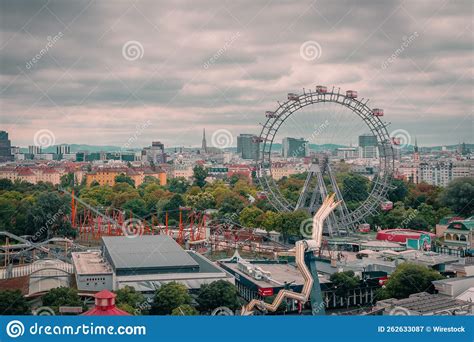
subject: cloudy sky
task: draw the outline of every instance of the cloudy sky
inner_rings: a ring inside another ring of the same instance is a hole
[[[259,133],[265,110],[275,110],[278,102],[284,101],[288,92],[301,92],[318,84],[358,90],[361,97],[370,98],[370,105],[385,109],[389,132],[402,129],[421,145],[455,144],[461,141],[473,142],[473,29],[472,24],[473,6],[471,1],[338,1],[217,0],[189,1],[77,0],[73,1],[21,0],[0,0],[0,129],[9,131],[13,145],[30,146],[39,135],[50,134],[56,143],[83,143],[99,145],[123,145],[128,143],[133,147],[149,145],[152,140],[161,140],[168,146],[200,144],[202,128],[206,128],[209,142],[214,132],[229,131],[234,138],[240,133]],[[319,119],[316,115],[311,125],[315,127]]]

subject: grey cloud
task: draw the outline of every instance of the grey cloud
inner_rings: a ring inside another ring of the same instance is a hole
[[[8,130],[15,144],[27,144],[38,127],[53,127],[58,142],[79,142],[86,137],[89,142],[121,144],[137,121],[151,119],[160,121],[141,136],[137,144],[147,144],[151,138],[164,140],[167,145],[200,144],[199,126],[208,127],[209,132],[223,127],[237,134],[242,130],[258,133],[264,111],[274,109],[277,101],[283,101],[288,91],[298,92],[321,83],[359,90],[361,95],[386,109],[386,120],[418,136],[421,144],[457,143],[458,137],[472,137],[472,125],[458,123],[472,119],[472,57],[472,4],[468,1],[341,1],[333,2],[311,1],[230,1],[208,0],[197,2],[183,1],[53,1],[2,0],[0,4],[0,85],[1,125]],[[309,40],[316,40],[322,48],[320,59],[308,62],[300,57],[300,45]],[[131,40],[139,41],[144,49],[143,58],[129,62],[122,55],[122,45]],[[25,65],[46,45],[48,37],[62,31],[63,37],[29,69]],[[404,39],[415,32],[419,36],[400,52]],[[87,134],[77,134],[75,126],[87,127]],[[398,54],[385,69],[381,67],[394,54]],[[445,129],[454,130],[456,134],[439,134]]]

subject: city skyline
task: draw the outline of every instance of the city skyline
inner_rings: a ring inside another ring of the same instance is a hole
[[[278,3],[268,6],[252,2],[238,4],[209,1],[204,4],[155,4],[151,2],[109,4],[84,1],[69,3],[40,1],[3,1],[2,5],[0,102],[2,107],[1,123],[15,145],[26,146],[33,144],[35,135],[41,130],[52,132],[56,144],[124,145],[140,129],[132,147],[147,146],[152,140],[161,140],[168,146],[200,146],[202,128],[206,128],[210,147],[212,133],[227,129],[235,141],[239,133],[259,134],[266,110],[276,110],[277,101],[285,101],[287,92],[301,92],[318,84],[358,90],[361,97],[370,98],[371,106],[384,108],[390,131],[403,129],[422,146],[454,145],[463,142],[471,143],[473,136],[471,58],[472,10],[470,2],[450,2],[332,3],[321,6],[318,2]],[[294,137],[300,137],[295,126]]]

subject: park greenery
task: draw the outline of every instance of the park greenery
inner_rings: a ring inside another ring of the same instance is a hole
[[[133,287],[127,286],[116,291],[116,304],[118,308],[127,312],[132,315],[171,315],[186,316],[202,314],[210,314],[214,309],[224,306],[232,310],[239,309],[242,304],[238,296],[237,288],[232,284],[222,279],[202,286],[198,292],[191,295],[185,285],[175,282],[166,283],[157,289],[151,301],[147,300],[143,294],[137,291]],[[49,308],[58,314],[60,307],[83,307],[83,310],[88,310],[76,289],[64,287],[50,289],[42,298],[42,306]],[[0,315],[28,315],[33,314],[29,303],[19,290],[0,290]]]
[[[0,230],[5,230],[18,235],[30,235],[36,240],[40,241],[53,236],[75,237],[76,231],[70,226],[71,198],[69,194],[73,190],[82,203],[78,204],[78,216],[82,213],[85,205],[104,211],[108,209],[123,211],[126,216],[146,219],[153,224],[164,224],[167,212],[170,226],[178,224],[180,207],[202,212],[206,211],[213,219],[231,222],[250,228],[262,228],[268,231],[278,231],[286,238],[299,234],[300,223],[309,217],[305,211],[285,212],[277,212],[264,197],[258,196],[261,189],[245,176],[235,175],[227,179],[210,182],[206,180],[207,172],[202,166],[194,167],[194,181],[189,181],[183,178],[170,179],[166,185],[161,185],[158,180],[152,177],[146,177],[143,183],[138,186],[125,174],[118,175],[114,186],[93,184],[88,187],[84,184],[74,184],[74,177],[70,174],[63,176],[59,188],[47,183],[32,184],[4,179],[0,179]],[[393,187],[388,194],[388,199],[394,203],[394,209],[368,218],[372,228],[409,228],[427,231],[433,230],[439,220],[448,215],[458,215],[468,217],[474,214],[474,206],[471,201],[474,196],[474,180],[470,178],[461,178],[455,180],[444,189],[424,183],[413,184],[400,180],[393,180]],[[366,177],[348,172],[339,172],[336,177],[339,186],[349,208],[354,209],[366,198],[371,189],[372,184]],[[289,201],[296,202],[306,177],[305,173],[282,178],[278,183],[282,193]],[[185,220],[190,211],[183,214]]]
[[[378,300],[390,298],[395,298],[400,299],[409,297],[412,294],[422,292],[426,292],[433,293],[434,287],[431,281],[439,280],[444,278],[440,273],[435,270],[422,265],[407,262],[399,265],[396,269],[390,276],[384,287],[380,288],[377,292],[377,298]]]

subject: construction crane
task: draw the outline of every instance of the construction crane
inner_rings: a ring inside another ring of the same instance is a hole
[[[313,218],[311,239],[296,241],[295,252],[296,264],[304,279],[303,290],[299,293],[286,289],[280,290],[272,303],[266,303],[262,300],[253,299],[247,305],[242,307],[241,315],[252,315],[256,307],[263,311],[276,311],[282,302],[287,298],[296,300],[303,304],[311,299],[312,315],[325,315],[325,309],[322,297],[315,261],[314,253],[321,248],[324,222],[328,217],[342,201],[334,201],[335,193],[325,198],[325,199]]]

